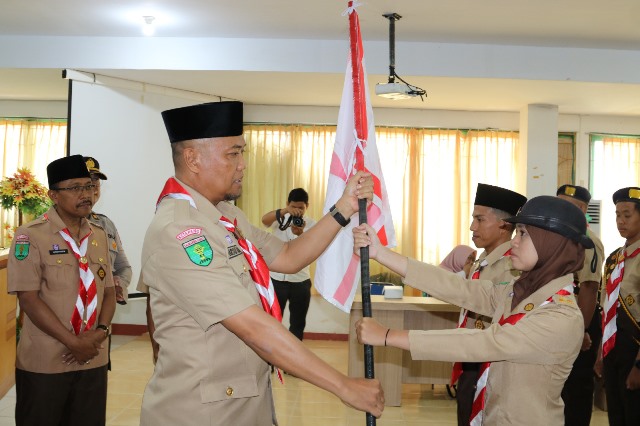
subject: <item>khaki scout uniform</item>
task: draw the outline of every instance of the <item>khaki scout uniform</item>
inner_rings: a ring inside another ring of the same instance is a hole
[[[98,213],[92,212],[88,218],[91,223],[98,225],[106,232],[108,239],[108,245],[113,275],[119,277],[121,286],[123,290],[123,295],[126,303],[128,300],[128,293],[127,289],[131,281],[132,275],[132,270],[130,264],[126,255],[119,235],[114,223],[107,216]]]
[[[237,219],[237,228],[258,248],[268,265],[277,255],[285,244],[274,236],[251,225],[241,211],[230,203],[222,202],[216,207],[194,190],[180,182],[195,200],[197,210],[190,206],[189,201],[165,198],[160,204],[145,237],[142,254],[142,274],[149,289],[152,313],[156,328],[154,336],[160,347],[157,365],[144,393],[141,416],[141,426],[176,425],[272,425],[275,421],[269,366],[246,344],[222,325],[221,321],[254,305],[260,305],[259,297],[249,273],[249,266],[233,234],[217,221],[223,215],[232,222]]]
[[[437,298],[493,318],[493,324],[486,330],[465,330],[409,331],[410,352],[413,359],[419,360],[426,359],[440,361],[455,359],[465,362],[492,361],[487,383],[484,425],[564,425],[563,403],[560,395],[565,380],[569,374],[582,342],[583,332],[583,318],[573,295],[567,296],[555,295],[558,291],[572,283],[572,276],[568,275],[553,280],[519,303],[512,312],[511,307],[514,279],[509,285],[494,285],[491,281],[477,280],[471,282],[437,267],[410,260],[404,283],[427,292]],[[504,313],[505,317],[517,313],[527,313],[524,317],[514,325],[499,326],[498,322]],[[540,307],[542,303],[551,297],[553,302]]]
[[[42,216],[16,230],[8,260],[8,291],[13,294],[24,291],[38,291],[41,298],[72,334],[73,330],[70,322],[78,296],[79,266],[76,258],[59,231],[67,227],[53,207]],[[76,363],[69,365],[62,363],[62,356],[70,351],[67,347],[35,326],[29,317],[25,316],[17,349],[16,368],[26,371],[37,373],[60,373],[97,368],[106,365],[108,360],[108,352],[106,348],[99,350],[99,354],[89,363],[82,365]],[[83,219],[79,234],[86,235],[91,229],[86,255],[89,267],[95,277],[97,296],[96,318],[99,318],[105,288],[113,286],[106,234],[100,227],[90,225],[87,220]],[[98,324],[96,319],[94,330]]]
[[[488,256],[485,250],[474,263],[469,276],[471,278],[473,274],[480,266],[483,261],[487,260],[487,265],[480,270],[480,280],[489,280],[495,285],[506,285],[519,276],[521,272],[513,269],[510,256],[505,256],[505,253],[510,250],[510,240],[495,248]],[[491,316],[486,316],[473,312],[469,312],[466,328],[474,328],[483,329],[487,327],[491,324]]]

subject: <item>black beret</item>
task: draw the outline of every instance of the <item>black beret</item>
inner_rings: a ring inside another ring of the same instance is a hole
[[[520,194],[507,189],[495,186],[479,183],[477,187],[476,195],[474,205],[478,205],[493,208],[504,211],[510,214],[515,215],[518,211],[526,202],[527,198]]]
[[[577,186],[568,184],[565,184],[558,188],[556,195],[563,195],[575,198],[587,204],[591,201],[591,195],[589,191],[585,188],[581,186]]]
[[[94,174],[98,176],[100,180],[107,180],[107,176],[103,173],[100,170],[99,161],[92,157],[85,157],[87,156],[83,157],[87,168],[89,170],[90,174]]]
[[[586,235],[587,225],[586,218],[584,214],[579,208],[568,201],[557,197],[549,196],[539,196],[533,198],[527,202],[516,216],[504,220],[511,223],[519,223],[533,226],[559,234],[576,242],[587,248],[593,248],[594,244],[590,238]]]
[[[82,155],[74,155],[65,157],[55,160],[48,164],[47,168],[47,172],[49,188],[53,189],[52,187],[59,182],[69,179],[82,178],[90,178],[90,174],[85,163]]]
[[[613,203],[616,204],[619,202],[633,202],[640,203],[640,188],[636,187],[627,187],[617,190],[613,195]]]
[[[162,116],[171,143],[195,139],[236,136],[243,135],[243,103],[236,101],[216,102],[195,105],[163,111]]]

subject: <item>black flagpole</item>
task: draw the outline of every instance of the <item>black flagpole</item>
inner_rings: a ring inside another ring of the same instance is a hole
[[[365,246],[360,249],[361,285],[363,317],[372,317],[371,298],[371,288],[369,264],[369,247]],[[370,379],[374,379],[374,361],[373,346],[364,344],[364,358],[365,378]],[[367,223],[367,199],[359,199],[359,221],[361,225]],[[367,426],[376,426],[376,419],[372,414],[367,412],[366,415],[366,422]]]

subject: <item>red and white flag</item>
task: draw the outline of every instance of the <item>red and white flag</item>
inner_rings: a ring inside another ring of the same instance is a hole
[[[336,137],[328,181],[327,194],[323,210],[325,215],[342,195],[349,177],[361,170],[371,173],[374,180],[374,200],[367,210],[368,222],[376,231],[383,245],[395,247],[396,241],[387,192],[383,177],[376,145],[373,113],[369,99],[361,35],[358,17],[353,1],[349,1],[347,12],[349,16],[350,42],[350,54],[339,113]],[[345,312],[349,312],[355,295],[356,287],[360,277],[359,258],[353,252],[353,240],[352,227],[357,226],[358,218],[354,215],[349,225],[341,230],[332,243],[319,258],[317,262],[314,284],[319,293],[331,303]]]

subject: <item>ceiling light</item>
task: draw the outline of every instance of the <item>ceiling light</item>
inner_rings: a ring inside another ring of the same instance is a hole
[[[389,20],[389,33],[390,55],[389,75],[387,83],[378,83],[376,86],[376,95],[394,100],[407,99],[418,96],[424,101],[423,96],[426,96],[426,91],[416,86],[409,84],[396,74],[395,69],[395,22],[402,17],[396,13],[389,13],[381,15]]]
[[[155,31],[155,26],[154,28],[153,22],[155,21],[155,17],[153,16],[143,16],[144,24],[142,30],[143,34],[146,36],[150,36],[154,35]]]

